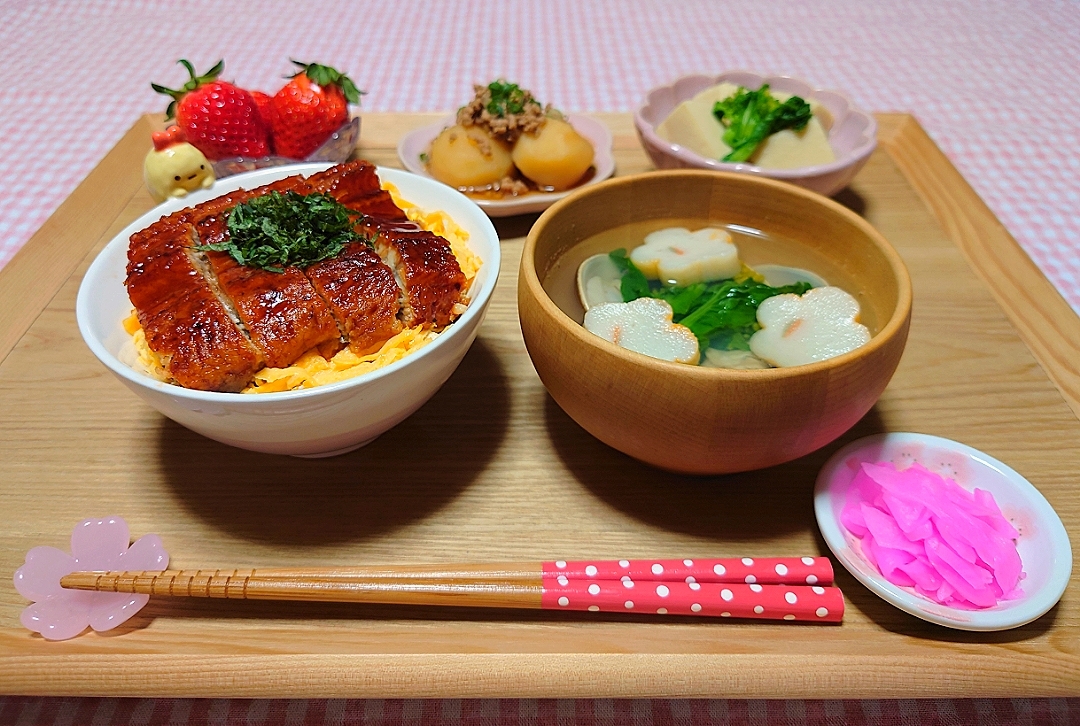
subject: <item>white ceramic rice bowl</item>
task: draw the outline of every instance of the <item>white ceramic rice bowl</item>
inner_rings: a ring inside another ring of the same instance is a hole
[[[380,178],[397,186],[403,198],[427,210],[443,210],[469,233],[469,246],[484,262],[471,286],[468,310],[427,346],[386,367],[355,378],[318,387],[280,393],[248,394],[198,391],[164,383],[132,367],[127,361],[135,359],[131,338],[121,325],[132,309],[125,285],[129,236],[165,215],[242,187],[253,188],[293,174],[309,175],[327,168],[330,164],[302,164],[258,170],[217,181],[212,187],[181,200],[169,200],[139,218],[110,241],[93,262],[80,285],[75,311],[80,332],[95,356],[133,392],[165,416],[194,431],[222,443],[253,451],[301,456],[329,456],[349,451],[368,443],[409,416],[430,399],[455,370],[473,342],[488,307],[501,265],[498,235],[487,216],[467,197],[441,183],[399,170],[378,168]]]

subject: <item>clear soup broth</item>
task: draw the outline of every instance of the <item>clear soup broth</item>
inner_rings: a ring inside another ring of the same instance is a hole
[[[566,314],[578,323],[582,325],[585,312],[577,293],[576,278],[578,267],[589,257],[623,248],[628,251],[643,244],[645,236],[654,231],[671,227],[683,227],[693,231],[708,227],[715,227],[729,231],[743,263],[752,268],[758,265],[772,264],[804,269],[817,274],[833,286],[840,287],[858,300],[861,310],[860,321],[875,336],[881,328],[867,300],[865,293],[847,273],[815,250],[794,240],[768,234],[760,230],[716,221],[706,221],[701,219],[661,218],[622,225],[587,238],[569,248],[557,258],[543,276],[541,285],[554,303]]]

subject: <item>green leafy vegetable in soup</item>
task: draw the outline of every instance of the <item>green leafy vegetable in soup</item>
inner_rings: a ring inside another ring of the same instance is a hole
[[[671,286],[649,281],[631,261],[623,248],[610,253],[610,257],[622,273],[620,288],[624,303],[643,297],[651,297],[667,301],[673,309],[673,322],[686,326],[697,337],[702,350],[711,347],[723,350],[749,350],[749,339],[760,327],[756,320],[757,308],[765,299],[785,293],[803,294],[812,288],[809,283],[802,282],[780,287],[773,287],[750,278],[739,281],[731,279],[697,283],[686,286]]]
[[[328,195],[320,194],[302,195],[288,191],[270,193],[239,204],[230,211],[227,220],[228,238],[220,243],[202,246],[197,249],[228,252],[239,264],[281,273],[288,266],[306,267],[316,262],[337,256],[350,243],[370,240],[354,229],[364,216],[346,207]]]
[[[786,129],[800,131],[805,128],[812,115],[810,105],[801,97],[793,96],[782,102],[772,96],[767,83],[753,92],[741,86],[735,94],[714,104],[713,113],[726,129],[722,140],[733,150],[721,160],[728,162],[742,162],[750,158],[762,142],[771,135]]]

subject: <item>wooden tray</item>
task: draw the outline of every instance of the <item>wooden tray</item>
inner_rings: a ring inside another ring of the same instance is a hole
[[[545,394],[523,346],[515,314],[516,271],[522,242],[534,216],[497,221],[506,252],[501,281],[480,336],[454,376],[424,409],[362,451],[316,461],[259,455],[225,447],[189,432],[144,406],[93,358],[75,329],[74,304],[78,281],[98,248],[151,204],[140,177],[152,119],[141,119],[0,275],[0,570],[8,578],[35,544],[65,546],[72,526],[84,517],[120,514],[135,534],[160,533],[178,568],[594,557],[802,554],[825,552],[810,506],[814,477],[825,458],[844,442],[879,431],[912,430],[959,439],[1006,461],[1042,490],[1072,532],[1080,531],[1080,383],[1076,369],[1080,322],[910,116],[882,115],[880,148],[840,201],[859,211],[895,244],[913,273],[916,300],[910,341],[899,371],[880,402],[844,439],[802,460],[760,473],[692,479],[653,471],[607,448],[577,428]],[[22,629],[17,618],[25,603],[11,586],[0,587],[0,692],[29,694],[144,696],[818,697],[1041,696],[1080,694],[1080,602],[1075,579],[1057,608],[1025,628],[993,634],[964,633],[927,624],[887,605],[841,571],[849,608],[842,626],[803,626],[521,612],[155,599],[121,630],[50,644]],[[440,115],[365,115],[360,155],[396,167],[395,144],[401,134]],[[619,174],[648,170],[628,115],[611,115]]]

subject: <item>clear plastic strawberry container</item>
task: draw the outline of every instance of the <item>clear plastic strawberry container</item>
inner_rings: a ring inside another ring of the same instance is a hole
[[[273,155],[261,158],[235,157],[211,161],[215,176],[219,179],[239,173],[265,168],[308,162],[318,162],[341,163],[347,160],[355,149],[360,136],[360,117],[354,117],[330,136],[320,147],[304,159],[298,159]]]

